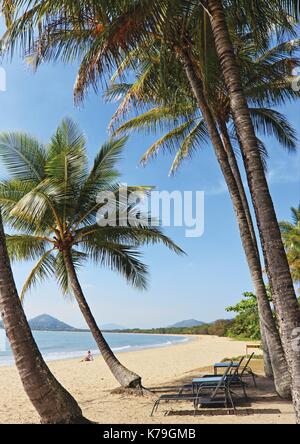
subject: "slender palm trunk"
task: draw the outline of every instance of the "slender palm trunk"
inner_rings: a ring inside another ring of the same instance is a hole
[[[253,244],[256,250],[258,261],[257,266],[261,268],[259,252],[257,241],[252,218],[248,201],[242,179],[237,161],[228,132],[226,123],[219,119],[219,125],[220,135],[228,157],[229,163],[239,189],[240,197],[242,201],[248,224],[249,229],[251,233]],[[267,333],[262,318],[262,313],[263,311],[260,302],[261,298],[268,299],[265,287],[262,294],[257,296],[259,317],[260,321],[260,328],[263,352],[265,375],[270,378],[274,379],[274,375],[267,339]],[[272,330],[276,331],[280,345],[280,352],[284,358],[285,364],[285,370],[287,370],[287,364],[285,359],[279,334],[277,331],[274,319],[272,319]],[[268,301],[269,307],[268,314],[272,316],[271,308]],[[263,277],[261,273],[261,279],[263,282]]]
[[[74,295],[79,305],[79,307],[84,317],[97,344],[102,356],[116,379],[123,388],[131,388],[142,389],[141,378],[140,376],[129,370],[121,364],[112,351],[101,332],[95,320],[83,293],[73,262],[70,250],[65,249],[63,253],[66,267],[71,287]]]
[[[248,201],[239,169],[226,124],[220,121],[219,125],[221,137],[228,157],[229,163],[235,179],[247,220],[252,239],[253,247],[251,263],[252,269],[252,275],[256,276],[257,284],[257,293],[258,309],[260,321],[260,326],[264,355],[264,360],[266,376],[270,377],[274,377],[275,386],[278,394],[284,398],[290,398],[291,394],[290,386],[291,380],[288,370],[288,367],[280,337],[268,298],[263,278],[258,246],[252,218]],[[256,253],[256,260],[253,254]]]
[[[260,329],[262,341],[263,354],[264,358],[264,372],[266,377],[275,381],[275,380],[272,363],[271,359],[271,355],[267,340],[267,334],[260,317]],[[286,398],[290,399],[291,398],[291,394],[290,387]],[[287,367],[287,363],[284,355],[284,359],[286,367]],[[288,377],[290,382],[290,377],[288,371],[287,369],[287,371]],[[281,350],[283,353],[282,343],[281,345]],[[277,390],[276,388],[277,392],[278,394],[278,388]]]
[[[265,260],[276,308],[278,312],[279,325],[281,333],[282,341],[292,378],[292,393],[297,422],[300,423],[300,354],[296,345],[296,337],[300,327],[300,312],[282,239],[275,211],[265,175],[263,165],[259,151],[255,131],[251,119],[247,102],[243,89],[240,73],[227,25],[223,4],[221,0],[207,0],[215,43],[225,81],[229,94],[236,130],[241,141],[244,160],[250,190],[256,214]]]
[[[42,423],[53,424],[62,424],[89,423],[83,416],[80,408],[74,398],[63,388],[50,371],[37,347],[18,296],[5,243],[5,237],[2,223],[1,212],[0,213],[0,311],[4,326],[14,357],[21,380],[26,393],[40,416]]]
[[[268,339],[267,344],[273,355],[273,345],[274,347],[274,355],[273,359],[274,367],[274,381],[279,395],[285,398],[290,397],[289,380],[289,375],[286,369],[286,361],[283,353],[279,336],[275,325],[270,306],[266,293],[265,286],[262,276],[261,265],[259,260],[257,244],[253,242],[254,231],[249,226],[248,219],[251,218],[250,209],[247,217],[237,180],[239,176],[242,186],[242,181],[238,169],[238,165],[234,163],[233,158],[229,159],[218,130],[213,116],[207,103],[203,92],[201,79],[199,79],[188,51],[183,49],[181,57],[182,63],[201,112],[206,123],[213,146],[231,196],[239,227],[241,237],[256,294],[258,299],[259,312],[261,321],[265,327],[263,334],[267,335]],[[231,144],[226,149],[230,152]],[[235,173],[235,175],[232,170],[232,166]]]

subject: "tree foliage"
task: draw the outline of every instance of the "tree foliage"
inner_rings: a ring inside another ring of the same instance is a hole
[[[225,311],[236,313],[236,316],[233,322],[228,331],[228,335],[232,337],[241,338],[247,338],[257,340],[261,338],[260,333],[259,317],[258,312],[257,298],[253,293],[249,292],[243,293],[244,299],[234,306],[227,307]]]
[[[0,138],[0,158],[7,168],[10,178],[0,184],[0,201],[5,221],[15,233],[6,236],[7,246],[11,259],[17,261],[37,261],[26,281],[21,294],[22,298],[33,286],[51,276],[55,276],[63,292],[69,292],[70,286],[63,254],[64,250],[70,251],[76,270],[88,260],[119,273],[133,286],[140,289],[146,289],[148,268],[141,260],[142,254],[141,249],[143,245],[161,243],[179,254],[184,252],[156,227],[150,226],[148,216],[140,212],[135,224],[124,224],[122,218],[129,215],[134,209],[134,205],[120,196],[119,174],[117,167],[126,143],[126,137],[114,138],[103,144],[95,158],[91,168],[89,168],[85,136],[73,121],[65,118],[47,145],[42,144],[34,138],[22,133],[1,133]],[[106,217],[99,212],[104,204],[98,198],[100,192],[110,192],[115,198],[116,204],[109,217],[115,217],[116,225],[100,224],[100,219]],[[137,191],[145,197],[150,187],[128,187],[128,191]]]
[[[292,217],[292,222],[281,222],[280,225],[282,235],[285,246],[290,267],[293,278],[296,284],[300,285],[300,207],[291,209]]]

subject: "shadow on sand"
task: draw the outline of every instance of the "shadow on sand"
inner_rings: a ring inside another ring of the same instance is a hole
[[[247,386],[248,402],[244,399],[241,392],[238,388],[234,388],[235,394],[234,399],[237,410],[236,413],[237,416],[264,415],[272,415],[281,414],[280,406],[290,404],[290,401],[282,400],[276,393],[273,381],[267,378],[261,374],[262,361],[253,361],[253,369],[256,374],[257,388],[254,387],[252,381],[245,379]],[[188,373],[182,378],[172,381],[169,385],[165,385],[149,388],[149,390],[158,396],[164,393],[178,393],[179,389],[184,385],[189,385],[194,377],[199,377],[202,375],[212,373],[212,369],[208,367],[199,369]],[[186,405],[184,402],[181,409],[176,410],[182,403],[165,403],[161,408],[165,410],[165,416],[190,416],[195,414],[192,405],[190,410],[186,410]],[[219,407],[213,408],[201,408],[196,412],[196,416],[222,416],[233,415],[233,413],[229,413],[224,409]],[[272,404],[272,406],[266,406],[266,404]]]

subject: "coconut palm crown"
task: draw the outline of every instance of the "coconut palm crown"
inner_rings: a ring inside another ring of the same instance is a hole
[[[85,138],[73,121],[67,119],[62,122],[49,144],[45,146],[33,137],[19,133],[2,133],[0,137],[0,157],[12,177],[0,184],[0,200],[4,219],[17,234],[7,234],[7,245],[11,260],[38,260],[25,282],[21,295],[22,299],[27,291],[37,283],[52,275],[56,277],[64,294],[69,291],[68,276],[63,258],[64,249],[70,249],[76,269],[88,259],[121,273],[133,286],[144,289],[147,285],[147,266],[141,262],[138,247],[144,244],[161,242],[177,253],[183,252],[156,227],[148,227],[141,223],[131,227],[121,226],[100,226],[97,222],[97,214],[103,203],[97,203],[97,197],[100,192],[109,190],[118,193],[119,187],[117,181],[119,174],[116,167],[127,139],[123,138],[113,139],[103,145],[95,158],[92,168],[88,171],[88,163]],[[129,190],[147,193],[147,187],[132,187]]]
[[[123,82],[126,72],[133,66],[132,55],[124,58],[123,62],[112,77],[112,82],[106,93],[106,98],[110,101],[122,100],[111,121],[111,127],[116,135],[132,131],[157,132],[167,131],[149,147],[142,159],[143,164],[161,151],[176,153],[170,172],[174,174],[184,159],[188,158],[210,140],[206,125],[178,63],[172,53],[162,50],[161,45],[154,41],[147,47],[135,49],[135,66],[136,79],[134,83]],[[243,38],[243,46],[237,37],[235,49],[243,75],[244,89],[249,101],[252,120],[259,135],[276,137],[281,146],[290,151],[295,151],[297,144],[296,132],[284,115],[273,108],[299,98],[299,92],[293,90],[291,83],[293,79],[290,75],[291,67],[299,66],[299,40],[286,41],[268,49],[263,55],[255,52],[253,40],[249,34]],[[240,151],[237,136],[234,130],[227,92],[224,85],[218,63],[213,66],[211,61],[211,72],[209,80],[203,78],[203,86],[217,125],[223,129],[228,127],[229,136],[236,152]],[[200,73],[205,71],[204,59],[214,59],[214,49],[210,48],[206,57],[201,57],[205,49],[202,48],[196,58]],[[264,160],[268,154],[267,149],[260,139],[259,144]],[[124,122],[128,116],[132,117]]]

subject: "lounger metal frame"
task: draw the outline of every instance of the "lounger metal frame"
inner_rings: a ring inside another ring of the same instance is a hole
[[[162,401],[166,402],[177,401],[175,402],[184,401],[193,401],[194,407],[194,416],[198,409],[199,405],[203,405],[224,404],[229,413],[229,403],[231,404],[231,408],[234,412],[236,411],[232,396],[230,391],[227,377],[229,373],[232,369],[232,367],[227,367],[223,375],[218,382],[213,384],[209,379],[198,384],[194,383],[192,386],[193,388],[192,393],[184,394],[181,391],[177,394],[172,395],[168,394],[160,396],[155,402],[152,409],[151,416],[157,411],[159,406]],[[224,398],[218,400],[217,396],[220,391],[224,394]]]

